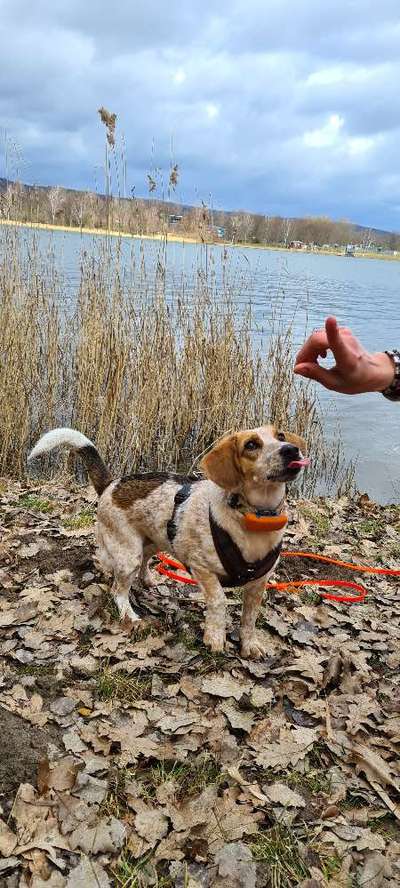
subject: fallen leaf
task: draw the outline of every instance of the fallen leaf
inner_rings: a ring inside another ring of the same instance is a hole
[[[0,854],[5,857],[11,856],[18,842],[17,836],[16,836],[2,819],[0,819]]]
[[[306,804],[303,797],[299,794],[293,791],[284,784],[278,782],[270,785],[263,786],[264,793],[273,804],[278,804],[284,807],[292,807],[303,808]]]
[[[139,812],[135,818],[135,827],[138,834],[153,848],[168,832],[168,821],[164,814],[156,809],[149,808]]]
[[[110,853],[114,854],[121,848],[126,836],[126,828],[121,821],[112,816],[109,818],[104,818],[100,820],[92,827],[80,826],[71,833],[69,839],[70,846],[72,850],[79,848],[87,854]]]
[[[233,678],[227,673],[220,675],[215,674],[204,679],[201,686],[201,690],[205,693],[215,696],[226,698],[232,697],[238,701],[240,700],[244,693],[249,693],[253,684],[242,682],[242,683]]]
[[[215,863],[218,868],[218,874],[220,878],[220,885],[224,888],[255,888],[256,884],[256,866],[249,848],[240,841],[238,842],[225,844],[215,855]],[[218,888],[219,880],[213,884]]]
[[[99,862],[93,860],[83,856],[80,863],[70,871],[68,879],[66,884],[66,888],[111,888],[111,882],[106,872]]]
[[[201,794],[179,805],[170,805],[167,810],[173,825],[174,830],[178,831],[190,829],[200,824],[206,823],[209,817],[210,810],[217,797],[217,787],[212,785],[207,787]]]
[[[228,719],[231,725],[235,729],[247,732],[251,730],[254,721],[254,717],[252,713],[239,710],[235,706],[225,703],[220,707]]]

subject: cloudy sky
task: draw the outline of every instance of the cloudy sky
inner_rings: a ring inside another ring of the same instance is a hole
[[[177,195],[186,202],[212,201],[215,207],[247,209],[267,214],[298,215],[324,214],[400,231],[400,0],[231,0],[81,0],[0,0],[0,127],[14,147],[6,152],[9,176],[16,169],[23,181],[101,189],[103,184],[104,131],[96,111],[101,104],[118,114],[117,131],[126,144],[128,189],[135,186],[137,196],[146,194],[146,173],[155,165],[167,171],[172,157],[182,171]],[[1,150],[0,175],[6,173],[5,150]]]

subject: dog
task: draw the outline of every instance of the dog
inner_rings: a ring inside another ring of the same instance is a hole
[[[213,652],[223,651],[226,640],[226,603],[224,587],[240,586],[243,590],[243,603],[240,628],[241,655],[245,658],[259,658],[266,655],[255,629],[266,581],[278,563],[285,522],[285,501],[286,483],[294,479],[309,461],[304,456],[306,442],[300,437],[282,432],[269,424],[257,428],[226,434],[202,458],[200,464],[202,476],[183,477],[172,473],[143,473],[113,479],[93,443],[81,433],[72,429],[60,428],[46,433],[31,451],[29,461],[60,446],[74,450],[84,463],[91,481],[99,497],[96,530],[99,563],[105,575],[113,575],[112,593],[121,618],[134,622],[140,619],[130,605],[129,594],[133,582],[139,578],[149,587],[155,583],[148,565],[149,558],[160,550],[171,554],[184,564],[197,582],[206,602],[204,642]],[[265,522],[272,518],[272,529],[265,530]]]

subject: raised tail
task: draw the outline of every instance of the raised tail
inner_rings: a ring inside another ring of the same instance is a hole
[[[93,443],[81,433],[75,430],[68,428],[57,428],[43,435],[28,456],[28,462],[33,459],[61,446],[65,446],[73,450],[81,457],[87,470],[90,479],[99,497],[113,479]]]

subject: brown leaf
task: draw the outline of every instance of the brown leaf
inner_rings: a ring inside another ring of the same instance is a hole
[[[115,854],[122,846],[126,835],[126,828],[122,822],[112,816],[106,820],[106,818],[100,819],[93,828],[81,825],[72,832],[69,838],[70,846],[72,850],[79,848],[88,854],[109,853]]]
[[[139,836],[145,839],[152,848],[168,833],[168,820],[161,811],[153,808],[148,808],[139,812],[135,818],[135,827]]]
[[[214,803],[217,797],[217,789],[215,785],[210,785],[199,795],[179,805],[170,805],[167,810],[168,815],[172,822],[174,830],[179,831],[190,829],[197,825],[206,823],[209,817],[210,809]]]
[[[106,872],[99,862],[93,860],[86,857],[82,857],[81,861],[75,868],[71,870],[66,884],[66,888],[111,888],[111,882]]]
[[[293,791],[288,787],[285,784],[277,782],[263,787],[264,792],[270,801],[274,804],[278,804],[284,807],[292,807],[303,808],[306,804],[303,797],[299,794]]]
[[[260,708],[266,706],[271,703],[274,698],[274,694],[271,688],[265,688],[261,686],[254,686],[251,692],[250,699],[252,705],[256,708]]]
[[[380,852],[372,852],[366,856],[363,866],[358,872],[358,879],[357,879],[359,888],[380,888],[384,883],[386,867],[385,857]]]
[[[0,855],[6,857],[11,856],[18,843],[17,836],[12,832],[4,821],[0,818]]]
[[[252,713],[239,710],[235,706],[225,703],[220,707],[228,719],[228,720],[233,728],[248,732],[251,730],[254,721],[254,717]]]
[[[218,868],[218,874],[221,880],[213,883],[218,887],[219,883],[222,888],[255,888],[256,884],[256,866],[249,848],[241,842],[227,843],[215,854],[215,863]]]
[[[294,726],[291,728],[285,727],[280,730],[279,740],[275,742],[266,743],[264,747],[256,756],[257,764],[265,768],[269,767],[274,768],[287,768],[290,764],[294,766],[310,752],[314,743],[318,740],[319,734],[318,730],[314,729]]]
[[[205,693],[215,696],[227,698],[232,697],[239,701],[243,695],[251,690],[252,684],[240,682],[233,678],[227,672],[222,675],[214,674],[204,679],[201,686],[201,690]]]
[[[210,852],[214,854],[228,842],[234,842],[246,835],[251,835],[258,832],[258,821],[264,819],[264,815],[260,812],[255,812],[252,805],[237,802],[237,791],[230,789],[225,791],[222,797],[216,800],[213,807],[209,810],[206,824],[198,828],[198,834],[208,842]]]

